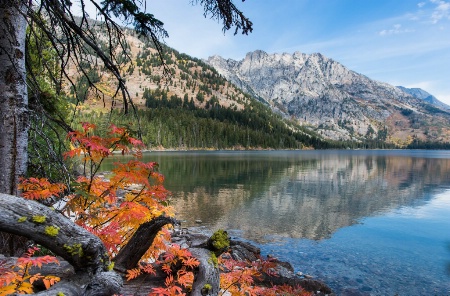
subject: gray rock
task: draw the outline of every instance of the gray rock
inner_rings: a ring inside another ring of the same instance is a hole
[[[412,95],[397,87],[370,79],[363,75],[350,70],[341,64],[318,53],[308,55],[301,52],[277,54],[271,54],[259,50],[248,53],[242,61],[227,60],[219,56],[212,56],[206,62],[212,66],[222,75],[240,88],[267,103],[275,111],[289,117],[294,117],[300,124],[311,127],[324,137],[339,140],[353,140],[376,139],[379,130],[383,131],[387,126],[386,120],[394,114],[398,114],[403,110],[408,110],[420,117],[430,115],[426,108],[426,102]]]

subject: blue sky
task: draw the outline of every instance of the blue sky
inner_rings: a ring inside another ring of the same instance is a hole
[[[259,49],[269,53],[296,52],[310,53],[319,52],[341,63],[350,69],[374,79],[396,85],[423,88],[445,103],[450,104],[450,0],[247,0],[243,2],[235,0],[235,4],[251,19],[254,25],[254,32],[248,35],[233,35],[234,31],[222,32],[220,23],[203,17],[202,6],[192,6],[188,0],[147,0],[146,8],[164,23],[169,35],[165,42],[179,51],[198,58],[205,58],[216,54],[237,60],[244,58],[246,53]]]
[[[376,80],[406,87],[420,87],[450,106],[450,0],[248,0],[244,1],[234,0],[235,4],[251,19],[254,25],[254,32],[248,35],[234,35],[234,30],[223,33],[221,24],[214,20],[203,17],[203,7],[190,4],[200,0],[143,0],[146,4],[146,10],[165,23],[169,36],[164,42],[177,50],[198,58],[206,58],[216,54],[237,60],[243,59],[247,53],[258,49],[271,53],[292,53],[299,51],[307,54],[318,52],[341,63],[350,69]]]

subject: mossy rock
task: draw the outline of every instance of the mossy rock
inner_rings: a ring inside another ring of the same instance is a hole
[[[223,252],[230,247],[230,241],[227,232],[221,229],[219,229],[209,238],[207,244],[209,249],[216,253],[217,254],[219,254]]]

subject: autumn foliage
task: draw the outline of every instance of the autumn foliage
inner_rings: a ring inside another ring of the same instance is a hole
[[[33,267],[37,267],[41,268],[43,264],[55,263],[59,264],[59,261],[55,257],[47,255],[46,256],[32,257],[39,249],[38,247],[30,247],[23,257],[17,259],[15,264],[10,265],[5,262],[0,262],[0,296],[9,295],[14,293],[23,294],[29,294],[33,293],[33,283],[36,281],[41,280],[47,289],[51,286],[59,281],[59,277],[49,275],[45,276],[38,273],[31,275],[29,270]]]
[[[99,237],[107,249],[112,262],[121,248],[125,246],[141,224],[162,216],[173,216],[174,210],[168,204],[169,193],[163,186],[164,178],[158,171],[158,164],[154,162],[140,162],[142,142],[132,136],[128,129],[111,125],[108,136],[102,137],[95,134],[96,128],[94,124],[82,123],[83,130],[67,134],[73,148],[63,156],[80,160],[83,172],[73,183],[70,190],[61,184],[52,184],[46,179],[30,178],[21,180],[19,187],[24,198],[52,204],[55,209],[85,229]],[[144,273],[154,275],[156,266],[166,274],[164,285],[149,291],[149,295],[185,295],[191,290],[194,279],[194,270],[198,267],[199,263],[188,250],[170,242],[170,230],[166,227],[161,230],[137,267],[127,271],[126,278],[132,280]],[[283,295],[305,295],[302,290],[289,287],[274,287],[264,288],[256,286],[253,280],[263,273],[273,273],[273,264],[269,261],[261,260],[257,262],[240,262],[233,260],[225,253],[217,262],[222,270],[220,282],[222,290],[220,294],[243,295],[278,295],[281,290]],[[0,264],[0,296],[12,293],[33,293],[33,281],[42,280],[47,288],[58,281],[57,277],[28,274],[30,267],[50,263],[57,263],[56,258],[51,256],[31,257],[39,249],[33,246],[24,257],[18,259],[14,266],[5,267]],[[98,176],[98,172],[103,160],[117,152],[122,154],[130,153],[136,157],[126,163],[117,163],[108,178]],[[74,246],[68,246],[70,252],[82,252]]]
[[[131,136],[128,129],[111,125],[107,138],[95,135],[96,126],[88,123],[82,123],[83,130],[69,133],[68,138],[71,143],[72,149],[63,155],[67,158],[75,158],[80,159],[83,172],[73,183],[71,193],[64,192],[67,188],[61,184],[52,184],[48,180],[35,178],[22,179],[19,187],[24,198],[45,201],[51,199],[58,201],[53,205],[56,209],[82,227],[99,237],[106,247],[112,260],[133,235],[140,225],[162,215],[173,216],[173,210],[167,203],[168,192],[163,185],[164,177],[157,171],[158,165],[153,162],[145,163],[140,161],[142,142]],[[194,277],[192,271],[198,264],[197,260],[190,256],[190,252],[175,245],[170,244],[170,233],[167,229],[163,229],[142,259],[143,262],[150,261],[162,264],[164,270],[167,274],[166,287],[154,291],[160,293],[164,291],[179,291],[182,296],[182,288],[189,288],[192,284]],[[103,160],[117,152],[134,154],[135,158],[125,163],[116,163],[111,175],[106,179],[98,176],[98,171]],[[143,264],[128,272],[127,278],[132,279],[143,273],[155,273],[151,264]],[[181,267],[176,270],[170,267],[181,262]],[[159,260],[162,253],[164,260]],[[75,248],[70,252],[78,252]],[[30,289],[22,292],[32,292]]]

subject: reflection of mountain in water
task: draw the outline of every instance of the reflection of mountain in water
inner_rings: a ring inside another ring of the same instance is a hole
[[[237,166],[230,165],[229,172],[222,167],[220,176],[214,176],[210,170],[203,178],[212,180],[204,186],[197,186],[188,191],[175,192],[174,204],[182,217],[190,222],[194,219],[200,219],[213,228],[240,229],[245,237],[258,240],[265,236],[300,237],[312,239],[320,239],[328,237],[339,228],[354,224],[358,219],[401,206],[417,204],[423,202],[424,191],[431,185],[449,182],[450,166],[449,160],[402,157],[364,156],[359,157],[328,155],[330,156],[286,161],[269,160],[264,162],[248,160],[247,165]],[[217,160],[210,159],[205,161],[220,166]],[[228,174],[232,181],[227,184],[225,179]],[[240,182],[236,182],[236,175]]]
[[[423,197],[428,184],[440,181],[442,176],[448,175],[450,167],[448,161],[441,162],[422,159],[398,158],[386,158],[361,157],[356,158],[324,159],[318,162],[316,168],[306,171],[299,171],[295,166],[287,167],[284,171],[284,178],[277,182],[272,183],[269,189],[262,196],[251,199],[246,205],[246,215],[242,215],[239,211],[230,211],[227,222],[232,221],[228,227],[242,229],[245,236],[254,239],[259,239],[265,234],[286,237],[305,238],[318,240],[328,237],[339,228],[354,224],[359,219],[401,206],[412,205],[424,202]],[[442,166],[447,168],[440,174]]]
[[[304,238],[319,240],[328,237],[341,227],[350,226],[362,218],[403,206],[417,205],[426,201],[428,192],[436,185],[450,185],[450,159],[427,158],[406,156],[409,152],[373,152],[369,151],[353,152],[338,151],[340,152],[263,152],[241,153],[189,153],[159,154],[152,158],[161,164],[161,170],[166,176],[166,187],[174,193],[172,203],[177,210],[179,218],[186,220],[185,226],[191,226],[197,218],[210,228],[236,229],[242,231],[242,237],[259,241],[270,236]]]

